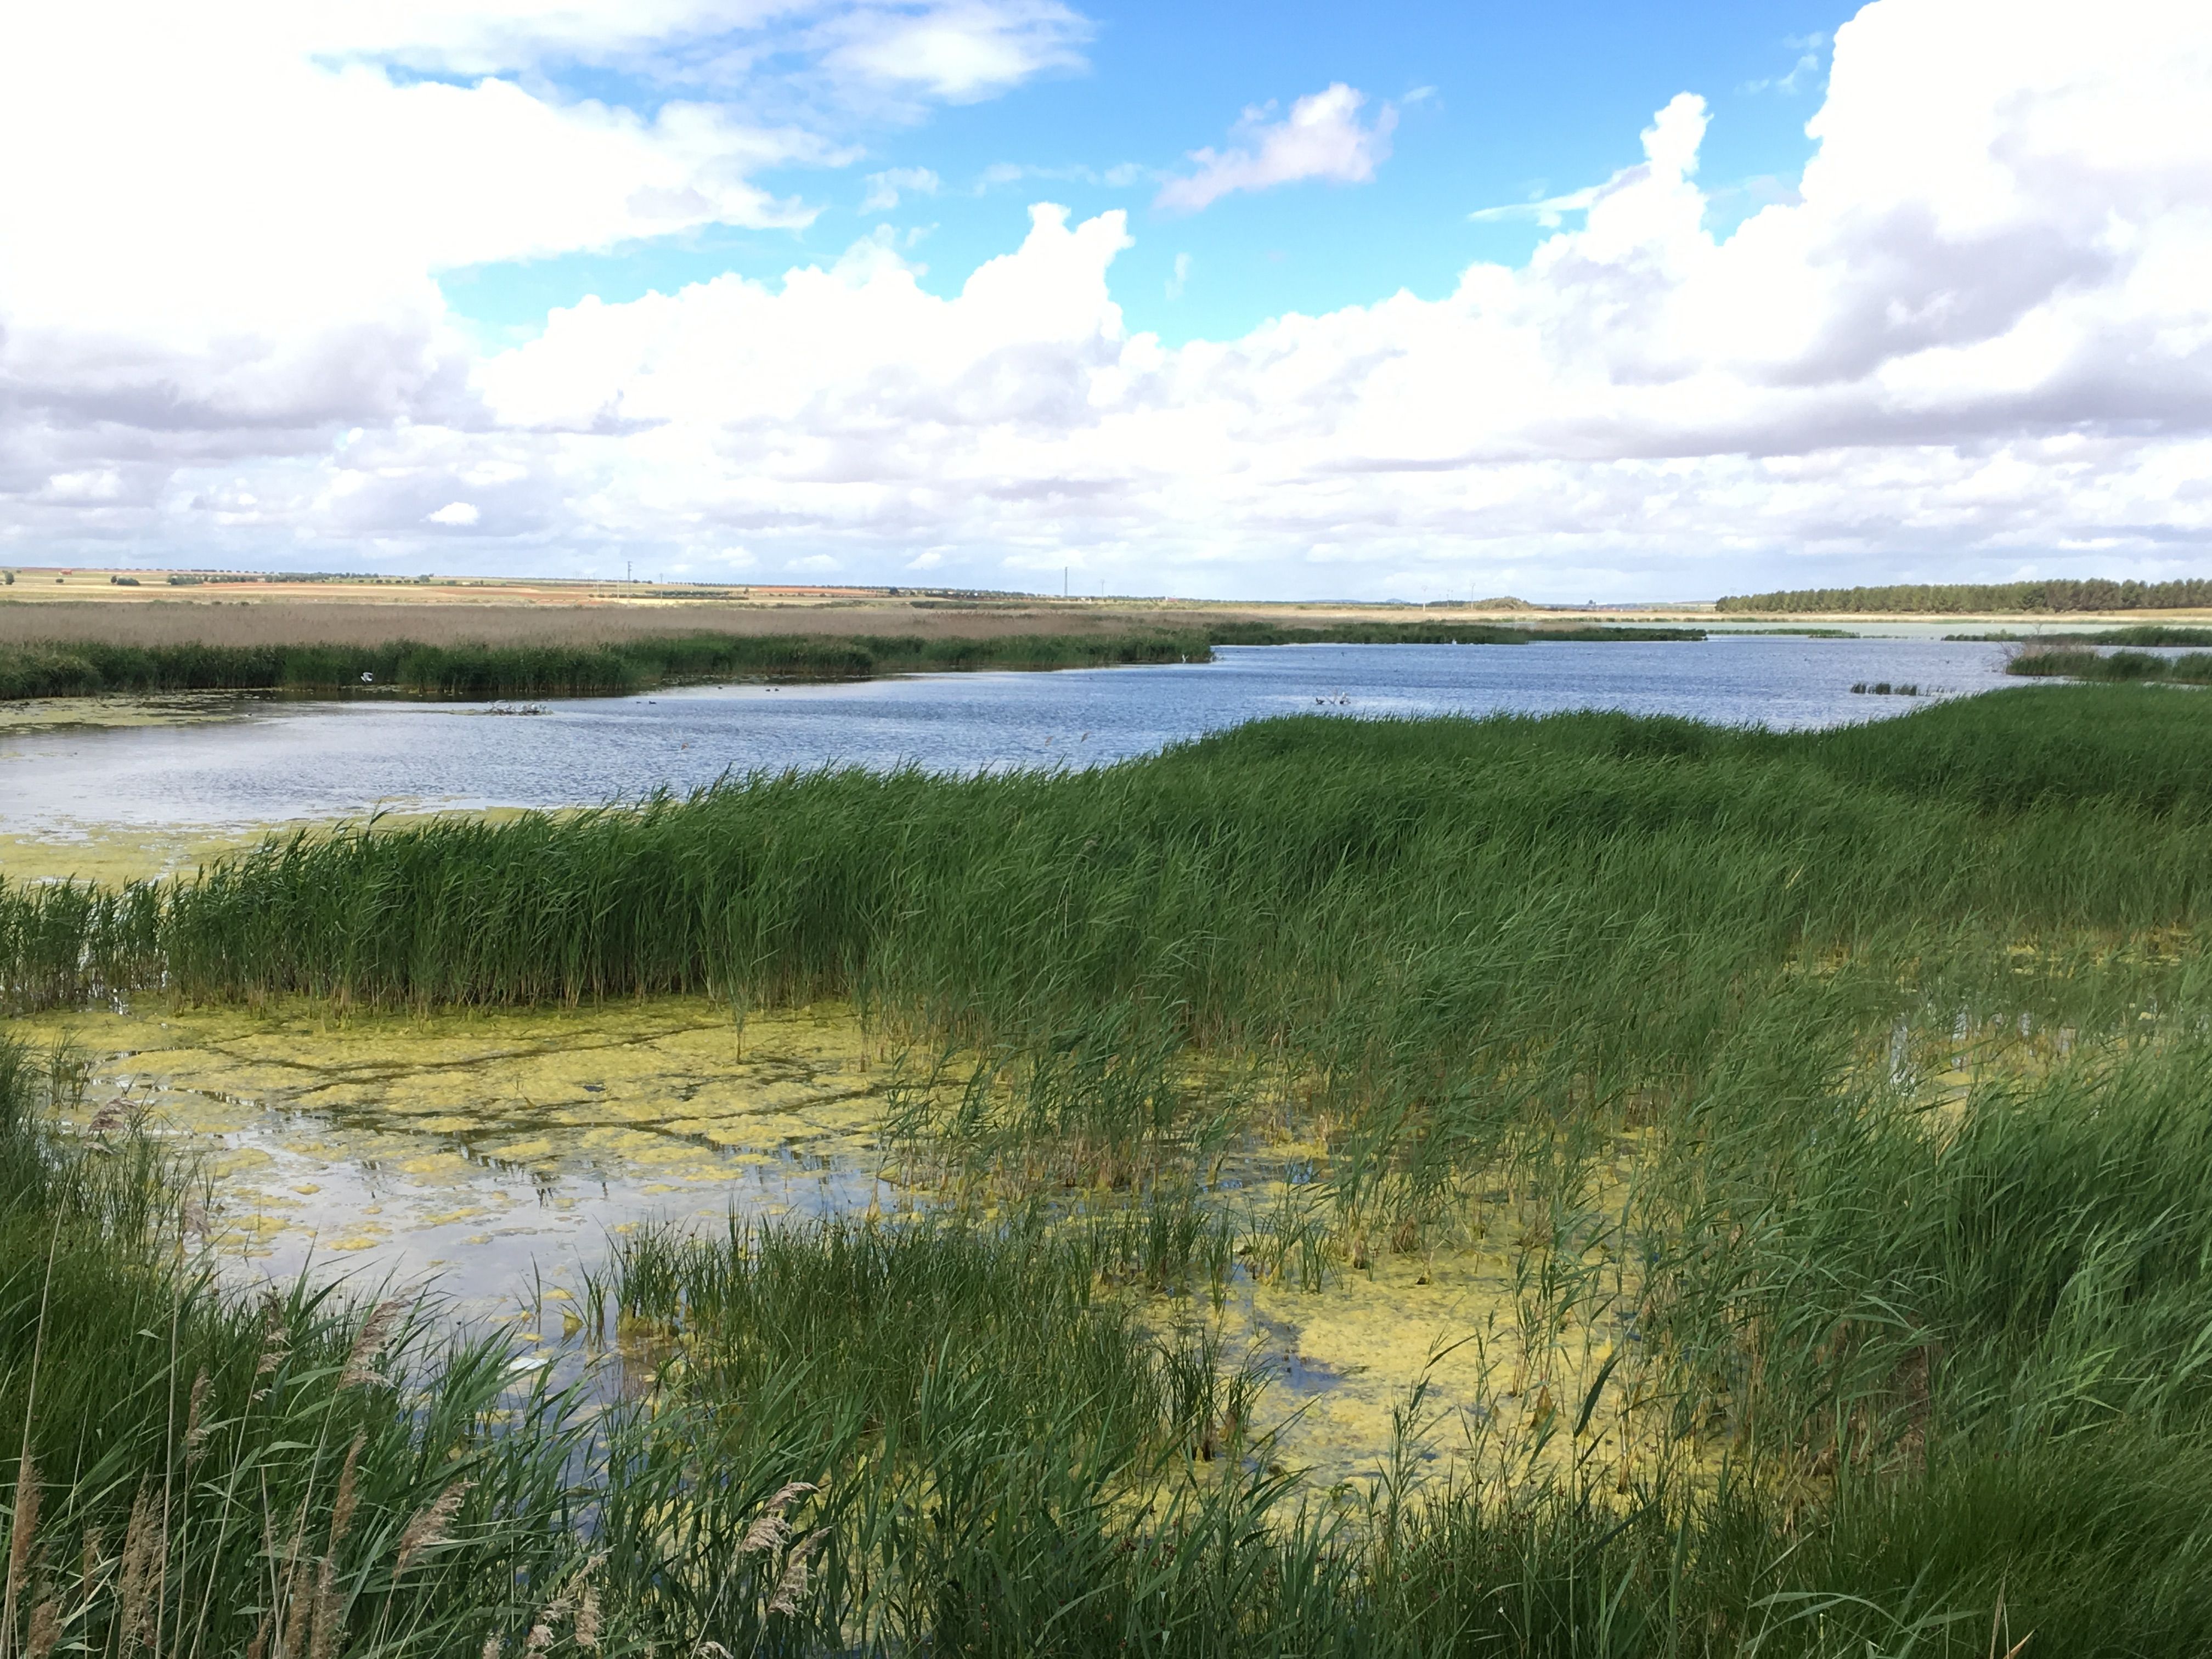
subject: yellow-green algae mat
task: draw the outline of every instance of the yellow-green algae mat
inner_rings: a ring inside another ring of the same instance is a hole
[[[15,1035],[38,1044],[66,1043],[88,1067],[83,1111],[144,1109],[155,1129],[190,1143],[216,1182],[209,1237],[219,1253],[281,1278],[313,1260],[347,1259],[362,1274],[414,1280],[432,1275],[464,1299],[510,1296],[521,1286],[647,1216],[720,1216],[868,1203],[878,1109],[856,1024],[844,1011],[789,1012],[736,1023],[727,1008],[698,1000],[548,1013],[353,1015],[339,1022],[320,1009],[75,1011],[12,1022]]]
[[[119,1103],[198,1153],[216,1188],[205,1235],[229,1272],[284,1279],[307,1267],[350,1274],[364,1287],[430,1282],[465,1313],[493,1316],[523,1307],[522,1334],[553,1342],[577,1265],[600,1259],[610,1238],[654,1219],[717,1225],[726,1217],[901,1210],[915,1201],[883,1176],[881,1091],[894,1074],[846,1006],[733,1016],[727,1005],[678,998],[553,1012],[345,1015],[308,1004],[260,1009],[174,1009],[158,998],[133,1007],[52,1013],[9,1022],[13,1034],[40,1046],[64,1042],[85,1067],[85,1117]],[[1282,1427],[1281,1457],[1328,1480],[1375,1469],[1413,1383],[1428,1379],[1432,1455],[1449,1457],[1471,1433],[1498,1458],[1559,1429],[1626,1331],[1602,1318],[1551,1322],[1534,1348],[1514,1249],[1478,1246],[1433,1255],[1382,1255],[1317,1291],[1240,1279],[1217,1310],[1206,1297],[1159,1307],[1159,1317],[1217,1320],[1225,1358],[1254,1357],[1278,1378],[1262,1403],[1261,1425]],[[1622,1367],[1592,1432],[1600,1468],[1625,1455],[1632,1367]],[[1250,1169],[1285,1161],[1255,1147]]]

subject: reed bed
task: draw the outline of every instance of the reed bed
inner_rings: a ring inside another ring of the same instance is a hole
[[[2092,632],[2040,631],[2032,635],[2002,630],[1972,634],[1947,635],[1944,638],[1950,642],[1996,642],[2051,646],[2097,646],[2126,647],[2173,646],[2212,646],[2212,627],[2168,624],[2138,624],[2099,629]]]
[[[303,1285],[255,1299],[218,1291],[190,1241],[207,1199],[186,1170],[167,1163],[120,1107],[84,1102],[66,1054],[41,1058],[0,1040],[0,1420],[5,1420],[9,1557],[0,1620],[0,1650],[38,1659],[50,1653],[286,1656],[472,1652],[526,1622],[585,1555],[573,1529],[560,1460],[574,1438],[567,1401],[517,1380],[501,1346],[444,1342],[418,1304],[346,1298]],[[75,1118],[79,1133],[58,1132],[57,1113]]]
[[[1207,659],[1210,649],[1200,634],[1147,630],[1096,635],[1018,635],[977,638],[920,635],[696,634],[584,644],[427,644],[404,640],[374,644],[305,644],[262,647],[55,642],[0,647],[0,698],[216,690],[263,690],[363,695],[397,693],[453,700],[629,695],[666,684],[736,678],[840,679],[908,672],[986,669],[1048,669]]]
[[[2188,652],[2172,656],[2136,648],[2101,651],[2087,646],[2038,646],[2015,653],[2005,666],[2008,674],[2033,678],[2057,678],[2094,682],[2130,682],[2159,681],[2187,685],[2212,684],[2212,652]]]
[[[0,699],[227,690],[362,695],[398,694],[453,700],[633,695],[660,685],[732,679],[836,680],[908,673],[987,670],[1043,670],[1210,660],[1214,644],[1408,643],[1522,644],[1540,641],[1595,641],[1701,640],[1698,629],[1590,626],[1537,629],[1474,623],[1347,624],[1287,628],[1261,621],[1199,626],[1129,628],[1080,633],[1005,632],[973,636],[939,634],[703,632],[573,641],[332,642],[243,645],[201,642],[127,643],[94,640],[0,643]]]
[[[456,1512],[451,1561],[500,1585],[476,1610],[425,1581],[420,1626],[526,1652],[2147,1656],[2209,1650],[2212,1456],[2212,993],[2200,947],[2212,885],[2212,738],[2191,701],[2151,685],[2024,689],[1826,733],[1775,734],[1594,714],[1538,720],[1267,722],[1099,772],[964,778],[841,772],[764,776],[597,813],[290,837],[168,885],[0,891],[0,962],[19,1004],[122,994],[492,1007],[706,990],[744,1007],[850,996],[900,1060],[887,1155],[936,1167],[951,1197],[929,1215],[633,1238],[587,1285],[583,1323],[620,1385],[588,1427],[556,1396],[494,1421],[484,1358],[418,1359],[409,1389],[316,1383],[340,1427],[286,1439],[301,1559],[331,1534],[330,1455],[365,1431],[415,1475],[382,1511],[390,1540],[447,1491],[452,1443],[486,1468]],[[1221,1340],[1207,1307],[1254,1281],[1313,1285],[1515,1237],[1518,1414],[1440,1420],[1417,1382],[1371,1474],[1335,1491],[1304,1480],[1263,1428],[1283,1382]],[[162,1389],[201,1364],[246,1423],[266,1327],[204,1287],[174,1328],[234,1333],[189,1364],[145,1310],[178,1304],[172,1228],[154,1196],[104,1226],[148,1245],[86,1257],[151,1291],[63,1279]],[[55,1318],[27,1314],[61,1199],[38,1198],[7,1243],[15,1378]],[[189,1429],[147,1404],[100,1498],[112,1517],[188,1453]],[[40,1384],[34,1467],[82,1468],[89,1387]],[[1218,1176],[1273,1133],[1315,1147],[1310,1180],[1243,1196]],[[413,1591],[371,1558],[345,1650],[382,1651]],[[273,1521],[238,1547],[281,1587],[293,1533]],[[325,1304],[330,1375],[361,1318]],[[43,1168],[110,1169],[46,1139]]]

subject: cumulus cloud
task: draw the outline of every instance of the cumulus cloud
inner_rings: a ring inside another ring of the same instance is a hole
[[[1258,191],[1313,179],[1347,184],[1366,182],[1389,155],[1397,118],[1394,106],[1384,103],[1371,125],[1362,125],[1358,113],[1366,100],[1363,93],[1339,82],[1319,93],[1297,100],[1284,119],[1270,122],[1272,106],[1247,109],[1237,129],[1241,143],[1224,152],[1205,148],[1191,153],[1197,172],[1170,181],[1158,193],[1154,205],[1170,211],[1196,212],[1232,192]]]
[[[430,558],[453,505],[479,509],[469,541],[524,568],[583,568],[622,547],[708,562],[742,544],[771,569],[827,557],[854,580],[930,568],[940,579],[1004,586],[1075,558],[1123,591],[1411,592],[1485,591],[1702,592],[1789,574],[1777,562],[1800,554],[1864,574],[2200,571],[2212,534],[2212,15],[2140,0],[2110,0],[2091,17],[2054,0],[1879,0],[1840,30],[1801,187],[1717,236],[1697,169],[1709,112],[1688,94],[1656,112],[1632,165],[1550,204],[1558,222],[1522,265],[1473,264],[1449,293],[1276,319],[1239,338],[1169,346],[1127,327],[1109,283],[1127,224],[1039,205],[1022,243],[939,297],[886,239],[763,283],[731,276],[624,303],[565,307],[528,343],[488,353],[453,331],[427,276],[433,247],[489,234],[473,227],[416,229],[377,282],[348,289],[347,259],[375,259],[329,211],[323,253],[287,252],[253,224],[264,197],[198,190],[161,259],[73,296],[49,245],[71,218],[0,212],[0,541],[27,549],[146,550],[223,562],[299,558],[302,545]],[[554,109],[645,174],[686,154],[656,121]],[[263,236],[288,281],[222,270],[210,246]],[[331,298],[293,292],[289,280],[328,270]]]
[[[480,510],[471,503],[456,501],[426,515],[427,521],[444,526],[463,527],[477,525],[481,517]]]

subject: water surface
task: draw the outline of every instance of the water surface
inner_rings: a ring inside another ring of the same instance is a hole
[[[566,806],[701,786],[732,769],[914,764],[950,772],[1110,763],[1257,718],[1295,713],[1397,716],[1601,708],[1788,729],[1828,726],[1907,712],[1916,700],[1853,694],[1855,682],[1915,683],[1929,695],[1958,695],[2002,686],[2005,647],[1916,638],[1831,640],[1717,635],[1705,641],[1478,647],[1334,646],[1223,648],[1216,663],[1038,672],[953,674],[835,684],[698,688],[628,698],[553,702],[526,714],[454,703],[222,699],[216,719],[202,699],[190,724],[19,730],[0,738],[0,838],[67,840],[118,827],[214,829],[354,816],[374,810]]]

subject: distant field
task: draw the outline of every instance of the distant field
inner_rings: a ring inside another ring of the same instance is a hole
[[[1173,628],[1197,609],[1126,605],[929,605],[896,601],[769,604],[713,600],[688,603],[616,602],[508,597],[396,599],[290,595],[250,599],[47,599],[20,603],[9,589],[0,592],[0,645],[51,641],[153,646],[192,644],[246,647],[322,644],[372,647],[404,640],[427,644],[592,644],[687,634],[754,635],[898,633],[932,638],[994,638],[1011,635],[1112,633],[1139,626]]]

